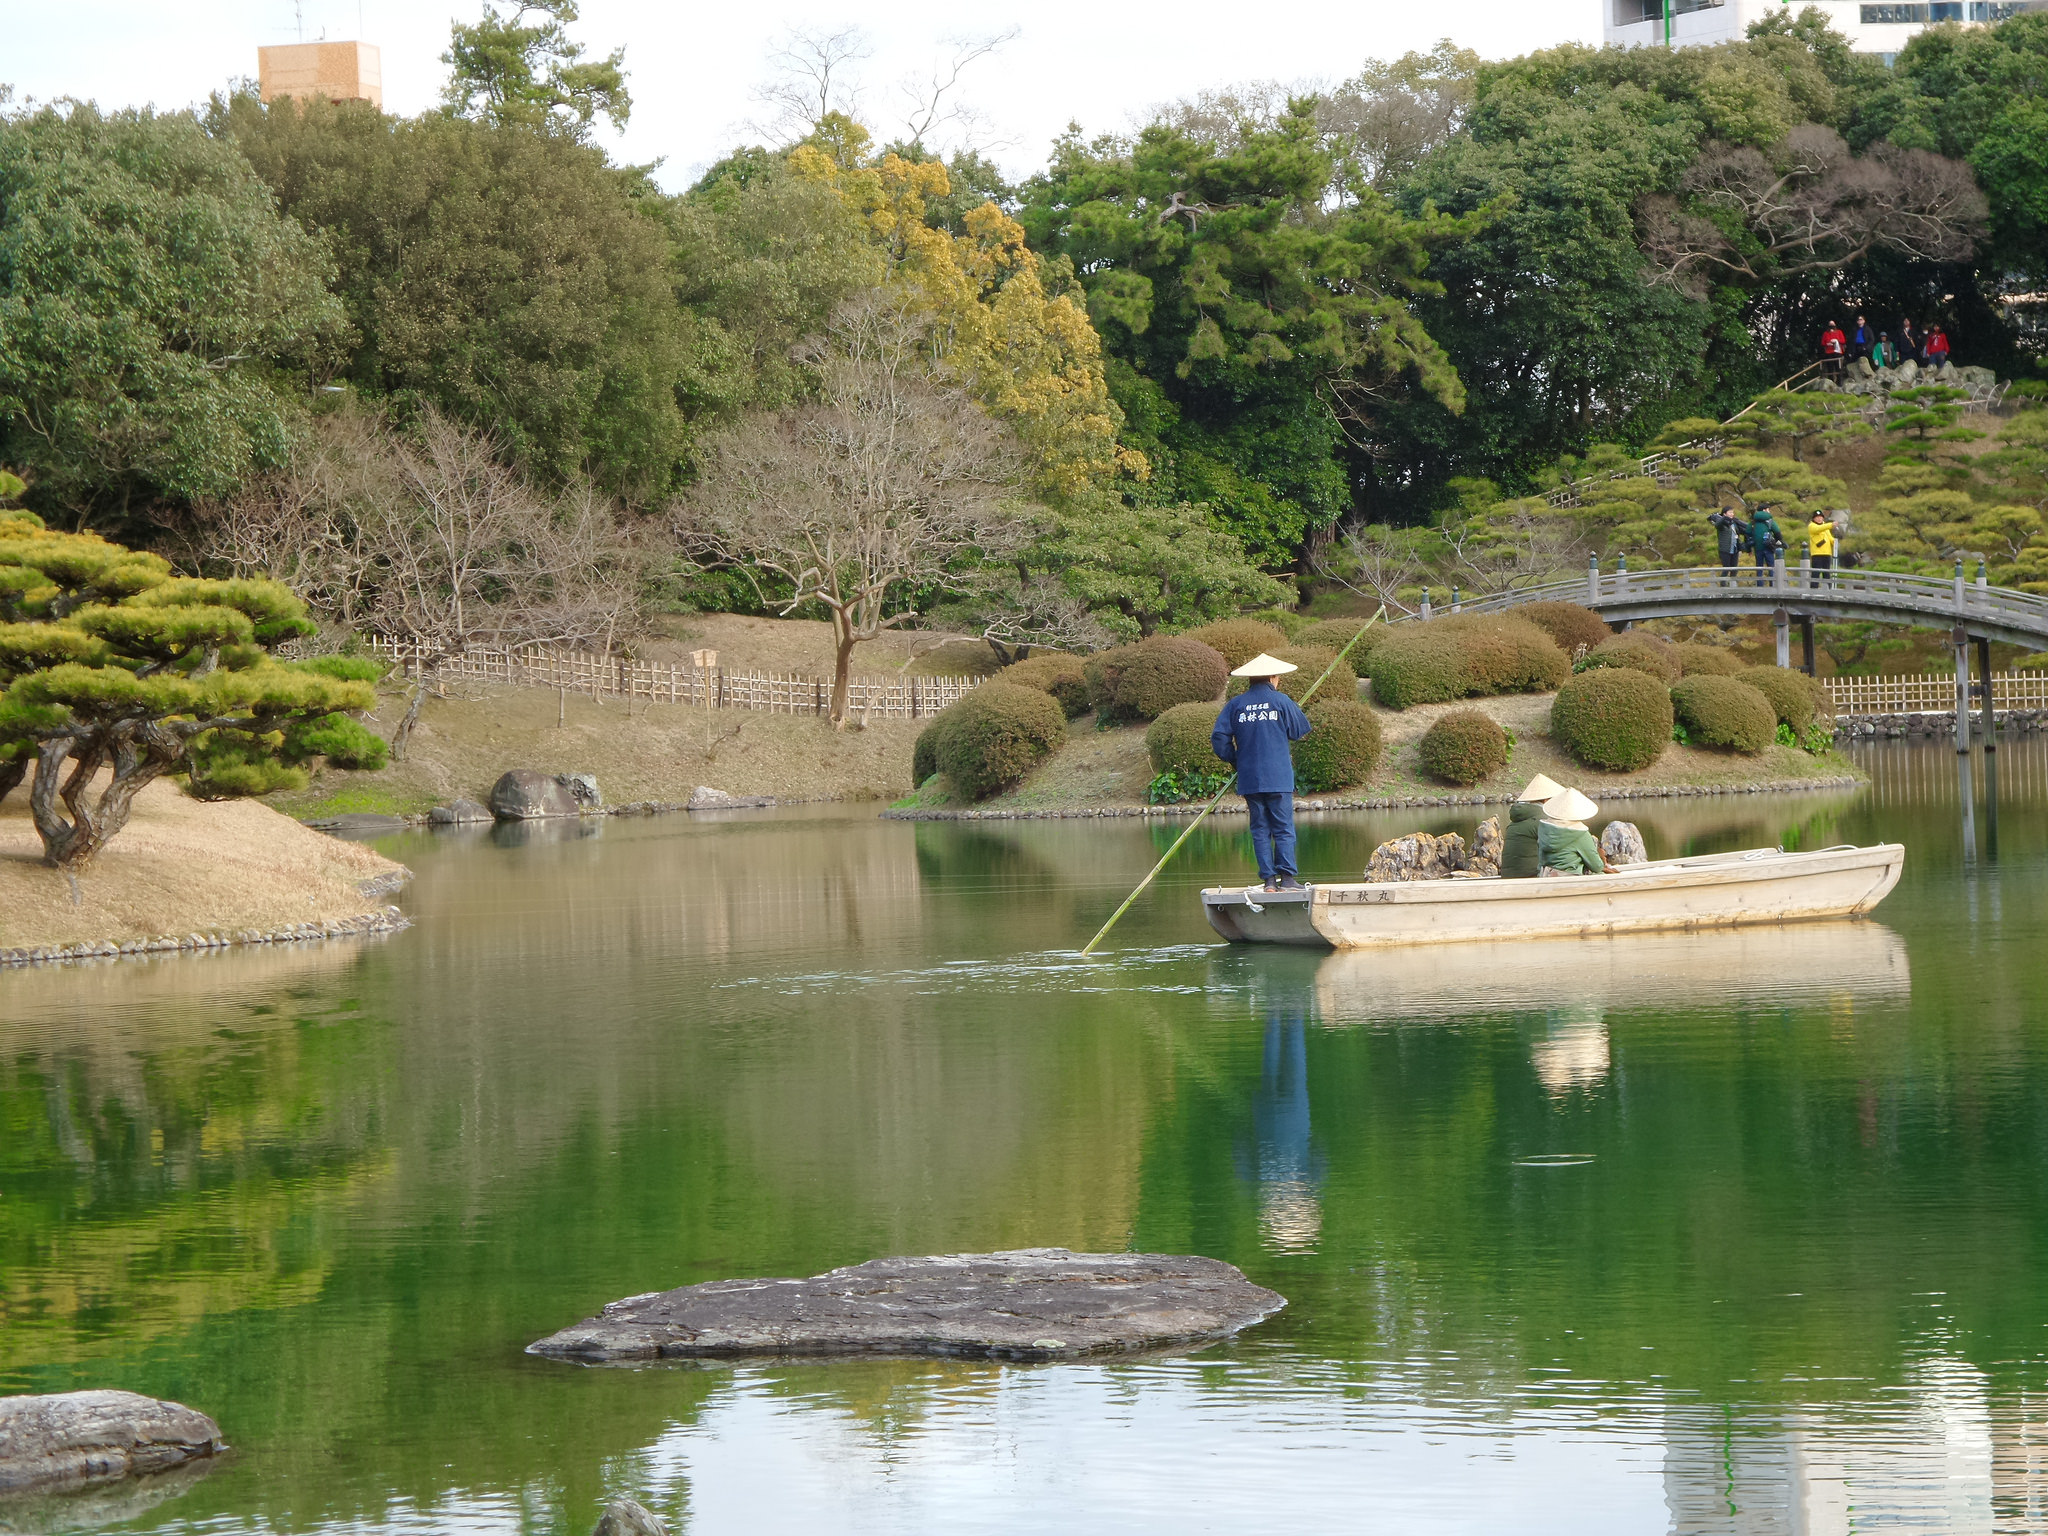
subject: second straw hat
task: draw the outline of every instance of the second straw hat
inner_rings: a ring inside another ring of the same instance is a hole
[[[1249,661],[1233,670],[1231,676],[1252,678],[1277,676],[1299,670],[1296,665],[1261,652]]]
[[[1560,824],[1580,824],[1598,812],[1598,805],[1575,789],[1568,789],[1544,803],[1543,812],[1546,819]]]

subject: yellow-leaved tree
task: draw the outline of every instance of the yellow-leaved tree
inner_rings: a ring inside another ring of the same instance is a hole
[[[962,235],[934,226],[927,217],[929,202],[950,195],[948,170],[937,160],[910,160],[892,151],[873,157],[868,133],[856,123],[834,112],[788,158],[797,175],[831,186],[859,215],[870,238],[885,257],[885,285],[916,294],[914,307],[929,317],[934,361],[1015,432],[1030,457],[1032,490],[1051,502],[1070,502],[1125,476],[1144,478],[1149,468],[1143,456],[1117,443],[1123,419],[1107,388],[1099,339],[1076,293],[1050,282],[1022,227],[992,201],[965,213]]]

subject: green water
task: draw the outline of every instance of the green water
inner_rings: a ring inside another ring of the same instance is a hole
[[[1072,956],[1172,833],[1128,821],[910,825],[855,808],[606,824],[589,834],[413,836],[380,845],[415,868],[414,929],[384,940],[0,976],[0,1392],[119,1385],[214,1413],[237,1451],[208,1475],[120,1503],[0,1512],[0,1525],[116,1520],[137,1531],[587,1532],[606,1495],[630,1491],[690,1532],[2048,1530],[2048,751],[2020,742],[2003,751],[1998,850],[1965,862],[1953,754],[1938,747],[1872,749],[1874,789],[1822,797],[1648,802],[1632,808],[1656,851],[1900,839],[1907,876],[1876,922],[1755,933],[1373,958],[1217,947],[1195,909],[1199,884],[1249,878],[1237,828],[1201,836],[1095,963]],[[1231,1260],[1292,1302],[1234,1344],[1171,1359],[1026,1366],[920,1361],[591,1370],[524,1357],[523,1345],[616,1297],[720,1276],[807,1273],[880,1255],[1028,1245],[1200,1252]],[[1383,836],[1470,824],[1448,812],[1308,820],[1304,872],[1348,875]]]

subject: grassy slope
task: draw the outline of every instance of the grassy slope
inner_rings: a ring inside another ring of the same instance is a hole
[[[367,848],[312,832],[263,804],[247,801],[200,803],[161,780],[138,795],[130,823],[78,878],[76,894],[63,874],[46,866],[29,816],[26,784],[0,803],[0,948],[110,941],[254,928],[271,930],[302,922],[335,920],[376,910],[382,902],[361,897],[356,883],[400,867]]]

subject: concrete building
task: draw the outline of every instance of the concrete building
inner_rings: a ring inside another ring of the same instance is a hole
[[[323,98],[333,102],[361,99],[382,110],[380,50],[374,45],[354,41],[324,42],[258,47],[260,98],[267,103],[279,97]]]
[[[2044,0],[1821,0],[1604,0],[1604,41],[1625,46],[1711,44],[1742,39],[1750,23],[1770,14],[1817,4],[1856,50],[1889,58],[1897,53],[1908,39],[1928,25],[1947,21],[1982,24],[2001,20],[2019,12],[2044,8]]]

